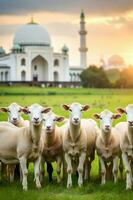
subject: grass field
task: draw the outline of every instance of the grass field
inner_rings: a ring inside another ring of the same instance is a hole
[[[75,89],[61,88],[63,89],[51,88],[46,88],[14,87],[0,87],[0,107],[7,106],[12,102],[16,102],[23,106],[27,106],[33,103],[38,103],[44,106],[49,106],[53,107],[54,112],[59,115],[63,115],[68,117],[68,113],[63,111],[60,105],[64,103],[69,104],[73,102],[79,102],[83,104],[89,104],[91,108],[88,112],[84,113],[85,118],[93,117],[93,113],[102,111],[107,108],[114,112],[116,108],[120,106],[123,107],[130,103],[133,103],[133,90],[129,90],[97,89],[83,89],[79,88]],[[116,185],[111,182],[107,183],[105,186],[101,186],[97,175],[98,171],[97,158],[93,163],[91,175],[91,182],[85,185],[81,188],[77,188],[77,181],[74,176],[74,185],[72,189],[68,190],[66,188],[66,181],[60,185],[57,184],[55,179],[54,184],[48,185],[47,175],[42,188],[39,192],[35,187],[33,179],[33,168],[34,167],[30,166],[30,173],[28,178],[29,188],[28,192],[23,192],[21,184],[17,181],[11,184],[6,181],[2,179],[0,182],[0,200],[14,200],[18,199],[19,200],[23,199],[30,200],[44,200],[46,199],[51,200],[55,199],[56,200],[62,199],[63,200],[67,200],[71,199],[76,200],[96,200],[106,200],[104,199],[112,200],[114,199],[129,200],[133,198],[133,191],[125,191],[125,181],[120,180]],[[6,114],[0,113],[0,120],[7,120]],[[125,116],[120,119],[114,122],[114,124],[120,121],[125,120]],[[54,180],[55,178],[55,172],[54,174]]]

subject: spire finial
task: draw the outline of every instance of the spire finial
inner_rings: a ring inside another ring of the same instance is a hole
[[[31,23],[34,23],[34,18],[32,14],[31,17]]]
[[[33,14],[32,16],[31,14],[31,19],[29,23],[30,24],[37,24],[34,20]]]
[[[85,18],[84,10],[82,8],[80,18],[83,19]]]

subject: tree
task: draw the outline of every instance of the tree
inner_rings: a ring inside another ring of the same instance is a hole
[[[90,67],[84,70],[83,71],[80,75],[81,81],[82,86],[85,87],[89,87],[102,88],[106,88],[111,86],[111,85],[106,75],[105,71],[101,67],[99,68],[94,65],[91,65]]]
[[[130,67],[126,68],[122,71],[121,70],[120,77],[116,82],[115,86],[117,87],[126,88],[133,88],[133,66],[128,66]]]

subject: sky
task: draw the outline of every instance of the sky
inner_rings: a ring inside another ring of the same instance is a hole
[[[79,50],[79,18],[81,10],[83,9],[85,13],[86,19],[87,40],[88,54],[87,52],[88,65],[93,64],[99,64],[101,58],[105,58],[105,60],[112,55],[117,54],[123,57],[127,65],[133,64],[133,0],[66,0],[0,0],[0,46],[3,46],[8,53],[12,46],[12,41],[15,33],[19,27],[29,22],[32,15],[35,21],[45,27],[49,33],[51,37],[53,47],[55,52],[60,52],[63,45],[65,44],[69,47],[70,65],[73,66],[75,65],[78,66],[80,62],[79,59],[80,58],[78,48]]]

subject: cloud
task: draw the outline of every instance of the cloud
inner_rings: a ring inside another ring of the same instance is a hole
[[[70,23],[64,23],[55,22],[47,24],[47,28],[50,33],[56,35],[61,36],[61,35],[69,37],[76,37],[74,36],[78,35],[79,25]]]
[[[1,38],[3,36],[8,36],[14,34],[19,26],[18,25],[14,25],[10,24],[12,25],[0,25],[0,34]]]
[[[72,0],[74,1],[68,0],[0,0],[0,15],[10,14],[11,15],[15,14],[18,15],[22,15],[37,12],[43,12],[41,11],[47,12],[45,11],[52,12],[68,13],[72,14],[75,13],[79,13],[82,8],[85,9],[86,13],[89,14],[94,14],[104,15],[120,13],[124,13],[133,10],[133,1],[131,0],[111,0],[107,1],[103,0]]]

